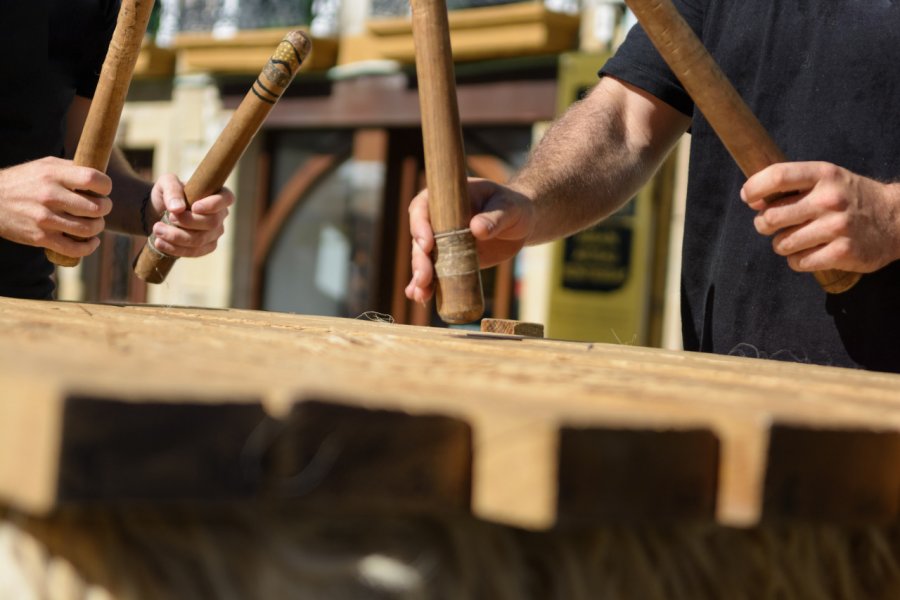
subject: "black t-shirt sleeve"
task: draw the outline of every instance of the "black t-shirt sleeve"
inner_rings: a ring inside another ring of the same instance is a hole
[[[612,76],[644,90],[688,116],[692,116],[694,106],[690,97],[660,56],[640,25],[636,25],[631,30],[614,56],[602,68],[598,74]],[[697,35],[701,37],[706,0],[672,0],[676,7]]]
[[[95,27],[91,28],[91,35],[86,37],[89,47],[80,66],[76,83],[76,95],[92,99],[99,79],[100,73],[115,27],[121,0],[104,0],[101,4],[103,9],[98,12],[95,22]]]

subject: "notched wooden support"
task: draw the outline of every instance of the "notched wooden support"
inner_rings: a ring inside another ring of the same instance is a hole
[[[583,522],[652,522],[679,520],[710,520],[714,517],[719,463],[719,441],[712,431],[701,429],[679,430],[644,430],[564,427],[560,433],[558,519],[561,525]]]
[[[63,413],[58,486],[58,500],[73,502],[139,500],[202,500],[247,497],[259,492],[263,480],[252,457],[248,455],[248,440],[270,420],[259,402],[251,400],[224,403],[194,402],[187,398],[183,403],[159,402],[149,398],[142,402],[124,402],[93,397],[75,396],[67,399]]]
[[[293,497],[324,507],[387,509],[469,510],[472,485],[472,433],[469,425],[454,418],[437,415],[414,415],[398,411],[361,408],[327,401],[304,401],[297,404],[270,440],[270,447],[264,458],[270,478],[268,485],[271,494],[278,497]]]
[[[779,425],[772,428],[764,495],[764,519],[797,519],[835,523],[864,524],[883,524],[896,519],[900,492],[900,433],[896,432],[850,429],[828,430]]]

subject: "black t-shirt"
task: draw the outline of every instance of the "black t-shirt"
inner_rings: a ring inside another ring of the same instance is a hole
[[[75,95],[92,97],[117,16],[119,0],[3,0],[0,4],[0,80],[4,83],[0,94],[0,169],[48,156],[62,157],[66,113]],[[45,257],[43,249],[22,245],[0,238],[0,295],[33,298],[50,298],[54,288],[51,278],[53,266]]]
[[[856,287],[841,295],[827,295],[810,274],[796,273],[772,249],[770,239],[755,232],[752,211],[738,198],[744,176],[640,29],[636,26],[618,52],[600,71],[648,91],[693,118],[691,155],[683,255],[682,306],[685,349],[900,372],[900,263],[895,262],[876,273],[865,275]],[[827,0],[674,0],[676,4],[746,102],[790,160],[831,162],[879,181],[900,179],[900,50],[895,29],[900,22],[900,3]]]

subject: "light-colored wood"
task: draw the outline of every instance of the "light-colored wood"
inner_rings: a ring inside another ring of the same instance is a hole
[[[8,373],[2,379],[3,398],[0,402],[0,438],[5,449],[0,458],[0,481],[17,483],[13,485],[3,485],[0,494],[9,504],[28,507],[43,514],[53,508],[57,498],[57,476],[60,471],[60,442],[62,438],[62,422],[63,408],[60,404],[63,395],[52,379],[27,376],[18,378],[14,373]]]
[[[576,16],[550,11],[541,2],[533,1],[496,6],[454,10],[449,12],[449,24],[453,58],[458,61],[485,60],[498,58],[558,53],[576,48],[580,18]],[[411,23],[408,17],[369,19],[365,34],[342,41],[338,61],[342,64],[363,60],[389,59],[404,63],[413,63],[415,56]]]
[[[100,74],[97,86],[74,157],[74,164],[105,172],[113,149],[120,118],[155,0],[123,0],[112,38]],[[81,263],[78,257],[69,257],[48,249],[44,252],[50,261],[60,266],[73,267]]]
[[[475,243],[469,227],[472,212],[467,189],[466,169],[445,0],[412,0],[412,30],[415,43],[417,73],[431,225],[436,236],[434,253],[437,312],[448,323],[469,323],[481,317],[484,309],[484,301]]]
[[[131,448],[131,492],[163,497],[279,493],[283,472],[297,472],[313,446],[329,457],[329,444],[309,437],[323,417],[301,408],[309,404],[392,412],[415,419],[444,419],[445,441],[422,451],[424,463],[397,470],[391,477],[431,482],[424,489],[398,483],[386,487],[404,501],[417,488],[448,496],[447,506],[459,506],[458,491],[471,488],[471,508],[478,517],[528,528],[541,528],[580,514],[619,514],[631,504],[632,520],[654,519],[653,498],[622,498],[598,479],[595,486],[579,486],[578,502],[558,504],[561,473],[589,474],[593,463],[566,449],[570,430],[586,432],[577,440],[584,456],[610,448],[627,448],[650,461],[625,463],[646,485],[621,486],[646,495],[657,489],[679,490],[686,478],[696,478],[700,488],[684,509],[705,510],[703,489],[715,480],[715,519],[726,525],[749,526],[764,518],[795,518],[797,508],[813,490],[827,490],[832,497],[814,518],[882,522],[896,515],[900,455],[892,436],[900,431],[900,376],[824,367],[624,346],[493,336],[462,330],[411,327],[378,322],[235,310],[116,306],[0,299],[0,407],[0,498],[31,513],[44,511],[63,500],[99,494],[65,467],[80,464],[115,467],[116,446],[87,442],[89,434],[119,445],[141,435],[159,443]],[[276,443],[275,462],[290,467],[261,472],[247,480],[233,480],[246,470],[247,426],[271,442],[259,418],[227,418],[228,405],[271,418],[269,425],[308,449],[301,453]],[[372,482],[356,476],[329,484],[327,474],[383,468],[376,455],[356,450],[353,464],[323,470],[323,490],[341,489],[348,499],[372,498]],[[668,455],[690,456],[705,439],[717,440],[719,459],[677,476],[646,464],[664,465]],[[847,456],[880,458],[824,470],[820,461],[784,461],[768,443],[773,426],[778,436],[777,452],[816,457],[822,447],[839,445]],[[181,463],[204,473],[203,487],[184,479],[183,468],[167,480],[163,466],[179,455]],[[143,426],[116,438],[116,428],[100,425],[125,421],[124,415]],[[162,405],[182,406],[196,421],[159,414]],[[217,432],[213,438],[198,433],[195,447],[190,444],[191,421]],[[363,425],[367,419],[352,411],[352,419],[332,415],[327,422]],[[410,441],[391,456],[417,452],[415,436],[401,435]],[[183,429],[176,452],[166,447],[174,426]],[[471,428],[471,473],[462,445]],[[622,445],[622,432],[645,433],[635,441]],[[78,462],[85,448],[94,448],[94,460]],[[656,432],[666,441],[654,455]],[[801,500],[784,493],[798,489]],[[400,418],[397,432],[409,430]],[[380,426],[390,432],[393,420]]]
[[[265,63],[271,53],[271,49],[283,38],[284,27],[237,31],[233,36],[223,38],[215,37],[210,32],[185,32],[177,34],[173,39],[172,48],[177,55],[178,71],[182,73],[194,73],[199,72],[229,74],[246,74],[251,75],[257,73],[260,65]],[[300,67],[301,71],[314,71],[327,69],[335,64],[338,50],[338,40],[333,38],[322,38],[310,36],[307,27],[298,27],[311,39],[311,51]]]
[[[626,0],[656,48],[678,78],[745,175],[749,177],[773,164],[788,160],[743,100],[670,0]],[[861,274],[831,270],[814,273],[815,277],[824,290],[830,293],[841,293],[850,289],[860,280]]]
[[[481,331],[484,333],[493,333],[509,335],[517,335],[540,338],[544,338],[544,324],[519,321],[508,319],[499,319],[487,318],[481,320]]]
[[[266,63],[257,79],[215,142],[185,185],[185,199],[189,206],[196,201],[218,192],[259,129],[272,108],[290,84],[310,50],[311,43],[306,35],[299,30],[286,34]],[[173,257],[162,254],[153,247],[152,235],[135,262],[135,274],[149,283],[162,283],[177,260]]]

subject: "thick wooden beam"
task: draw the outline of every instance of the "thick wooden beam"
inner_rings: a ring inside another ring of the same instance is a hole
[[[900,454],[900,376],[842,369],[615,345],[579,343],[356,320],[250,311],[41,302],[0,298],[0,499],[26,512],[43,513],[64,502],[227,498],[294,493],[319,506],[341,502],[433,510],[471,510],[479,518],[535,529],[593,520],[676,521],[709,518],[730,526],[752,526],[761,520],[878,523],[893,520],[900,504],[897,461]],[[163,378],[147,364],[173,364]]]

